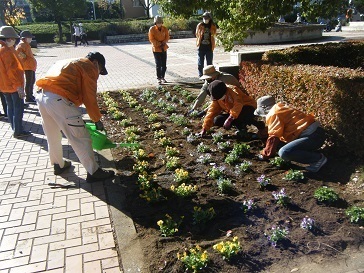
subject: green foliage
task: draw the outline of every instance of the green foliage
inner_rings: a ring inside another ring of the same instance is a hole
[[[346,210],[346,215],[350,217],[350,222],[355,223],[357,223],[364,222],[364,208],[359,207],[355,206],[352,206]]]
[[[181,260],[185,267],[186,267],[186,271],[190,270],[194,273],[198,272],[202,270],[206,267],[209,260],[208,257],[207,251],[202,251],[201,247],[197,245],[195,246],[197,247],[191,248],[187,251],[184,251],[183,254],[178,253],[177,256],[178,260]]]
[[[328,66],[349,67],[355,69],[363,66],[364,54],[364,41],[352,41],[354,42],[333,43],[306,45],[308,46],[301,46],[293,47],[281,50],[274,50],[268,51],[263,55],[262,60],[272,63],[282,63],[291,65],[294,64],[307,64],[324,66]]]
[[[180,0],[154,0],[155,3],[159,5],[165,14],[170,14],[173,16],[181,16],[185,18],[189,18],[199,10],[207,10],[212,11],[213,19],[218,25],[221,31],[217,37],[226,50],[232,50],[235,41],[242,42],[247,36],[249,30],[265,30],[276,22],[280,15],[284,15],[290,13],[296,1],[292,0],[268,0],[264,1],[248,0],[235,0],[237,1],[225,0],[210,1],[200,0],[184,0],[182,5]],[[315,0],[302,0],[302,13],[309,19],[315,20],[319,16],[330,17],[336,13],[341,4],[342,0],[325,0],[321,1]]]
[[[281,158],[282,157],[276,156],[278,157],[275,157],[271,159],[270,160],[270,164],[278,168],[283,168],[289,165],[290,163]]]
[[[228,193],[233,190],[233,185],[232,181],[228,178],[222,178],[220,177],[217,182],[218,189],[220,193]]]
[[[203,227],[205,226],[207,222],[214,218],[216,214],[213,207],[212,207],[208,209],[204,210],[200,207],[196,206],[194,207],[193,216],[193,224],[196,225],[200,225]]]
[[[238,237],[234,237],[232,241],[223,241],[217,244],[213,245],[213,249],[215,250],[222,255],[224,260],[226,259],[228,260],[233,256],[237,255],[238,253],[241,249],[240,242],[238,241]]]
[[[159,225],[160,231],[162,236],[167,237],[173,236],[177,231],[178,233],[178,228],[182,221],[183,217],[181,217],[181,219],[178,223],[172,219],[172,218],[170,215],[166,214],[166,218],[163,220],[159,220],[157,223],[158,227]]]
[[[285,174],[284,179],[290,181],[299,181],[304,179],[305,178],[303,173],[302,171],[290,169],[289,171],[285,172]]]
[[[339,199],[338,194],[331,188],[329,188],[325,186],[319,188],[314,192],[314,196],[318,201],[328,203],[333,203]]]
[[[364,135],[364,127],[357,125],[364,124],[364,116],[362,112],[364,108],[364,71],[359,69],[355,70],[350,68],[326,67],[310,65],[293,65],[289,66],[285,65],[269,64],[262,62],[242,62],[242,66],[239,77],[242,84],[250,95],[255,98],[269,94],[273,96],[279,101],[283,101],[307,113],[312,113],[328,132],[329,140],[328,144],[335,144],[338,153],[351,153],[361,158],[364,156],[364,143],[361,136]]]

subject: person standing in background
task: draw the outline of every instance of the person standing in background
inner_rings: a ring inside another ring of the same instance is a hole
[[[163,21],[162,17],[157,15],[154,19],[154,26],[150,27],[148,35],[150,41],[152,45],[152,49],[154,56],[156,67],[156,71],[158,83],[159,84],[168,82],[165,79],[167,56],[167,49],[169,48],[167,44],[170,38],[168,29],[163,25]]]
[[[215,47],[215,37],[217,28],[212,19],[212,16],[210,12],[205,12],[202,16],[203,22],[199,23],[196,28],[196,44],[198,48],[198,73],[200,78],[203,74],[204,62],[206,57],[206,65],[213,65],[213,51]]]
[[[2,116],[7,117],[7,106],[5,97],[3,93],[1,91],[0,93],[0,97],[4,113],[3,115],[0,111],[0,117]]]
[[[78,42],[80,39],[80,29],[79,25],[78,25],[74,23],[73,25],[74,31],[74,35],[73,33],[74,37],[75,47],[77,47],[78,43]]]
[[[26,95],[25,102],[31,104],[36,104],[35,99],[33,94],[33,90],[35,81],[35,73],[37,66],[37,62],[32,52],[30,44],[32,40],[33,36],[30,31],[25,30],[20,33],[20,37],[21,41],[16,47],[16,51],[22,64],[25,74],[25,91]]]
[[[23,68],[14,47],[16,41],[19,37],[12,26],[1,26],[0,31],[0,89],[3,93],[6,99],[8,119],[13,131],[13,137],[15,138],[28,137],[31,133],[23,130],[22,122],[24,110],[24,103],[23,99],[25,98],[24,85],[24,73]]]

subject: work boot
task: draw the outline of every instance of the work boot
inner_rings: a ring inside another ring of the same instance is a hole
[[[114,177],[115,173],[114,171],[104,170],[100,168],[98,168],[95,173],[92,174],[92,175],[89,173],[87,173],[87,176],[86,181],[90,183],[99,181],[103,181],[110,178]]]
[[[59,175],[65,171],[67,169],[71,167],[71,163],[70,161],[66,161],[65,159],[64,163],[64,167],[62,169],[59,164],[54,164],[54,175]]]

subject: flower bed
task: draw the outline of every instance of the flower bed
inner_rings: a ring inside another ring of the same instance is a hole
[[[344,250],[349,245],[358,245],[363,243],[361,224],[362,220],[363,195],[357,195],[347,191],[345,186],[354,170],[353,161],[332,157],[321,172],[313,175],[305,172],[303,166],[292,164],[281,165],[258,161],[254,156],[264,145],[258,140],[245,143],[236,139],[233,130],[214,129],[207,138],[197,138],[194,134],[201,130],[200,118],[185,118],[184,114],[193,97],[190,91],[177,86],[171,87],[104,93],[100,95],[99,102],[105,116],[103,120],[109,136],[114,142],[137,142],[141,146],[136,150],[115,147],[112,152],[126,197],[127,210],[133,219],[145,256],[143,272],[185,272],[186,267],[191,272],[258,272],[269,269],[273,265],[286,269],[287,261],[309,255],[314,259],[319,256],[322,261],[329,261]],[[315,191],[322,186],[331,187],[340,198],[334,203],[319,202],[314,196]],[[287,179],[286,174],[291,170],[302,171],[305,179]],[[284,194],[290,198],[281,203],[275,196],[282,197],[282,188]],[[228,154],[239,155],[231,160],[226,161]],[[345,170],[339,167],[347,163]]]

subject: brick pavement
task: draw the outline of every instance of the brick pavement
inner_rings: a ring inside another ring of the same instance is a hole
[[[90,184],[85,182],[86,172],[69,146],[67,140],[63,139],[64,156],[72,161],[73,168],[63,176],[54,176],[47,152],[47,144],[41,125],[41,120],[36,106],[31,106],[25,111],[24,120],[25,129],[33,131],[33,135],[23,140],[14,139],[9,125],[5,119],[0,119],[0,273],[9,273],[20,272],[24,273],[39,272],[61,273],[98,272],[110,273],[119,272],[141,272],[141,254],[138,242],[134,240],[135,230],[132,221],[123,209],[123,189],[110,182]],[[155,84],[154,60],[149,43],[135,43],[109,46],[96,44],[86,47],[75,48],[70,45],[43,47],[38,48],[36,57],[38,61],[37,78],[43,75],[56,60],[84,56],[91,50],[97,50],[105,54],[109,76],[101,76],[99,82],[99,91],[136,88]],[[193,39],[171,40],[168,55],[167,80],[175,82],[197,82],[196,51]],[[103,151],[97,158],[103,167],[113,168],[113,163],[109,151]],[[215,65],[229,62],[230,55],[219,48],[215,52]],[[250,51],[255,47],[249,46],[243,49]],[[279,47],[277,46],[262,46],[268,49]],[[353,268],[354,272],[363,272],[364,270]]]

